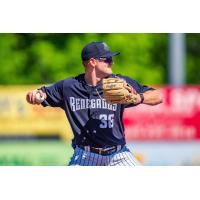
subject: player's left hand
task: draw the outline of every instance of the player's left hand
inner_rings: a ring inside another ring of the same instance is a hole
[[[105,99],[108,103],[112,103],[127,104],[138,104],[141,102],[141,98],[140,96],[133,87],[130,86],[126,81],[122,79],[117,77],[118,78],[109,78],[103,79],[103,95]]]

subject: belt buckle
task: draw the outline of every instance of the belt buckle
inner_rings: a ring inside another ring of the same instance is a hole
[[[110,154],[114,153],[118,150],[117,146],[111,146],[113,147],[109,147],[103,150],[102,152],[104,152],[104,153],[109,155]]]
[[[99,154],[102,155],[103,149],[104,148],[99,148],[98,151]]]
[[[98,154],[103,155],[101,154],[105,151],[104,150],[103,148],[94,148],[98,153]]]
[[[104,148],[106,149],[100,148],[99,150],[99,154],[104,155],[102,154],[106,154],[111,150],[113,149],[110,147],[108,148]]]
[[[118,151],[123,147],[120,145],[116,145],[118,146],[113,146],[105,148],[106,149],[102,148],[99,148],[87,146],[84,146],[84,150],[89,152],[92,151],[93,151],[99,154],[100,155],[104,155],[114,153],[117,151]]]
[[[100,155],[104,155],[102,154],[106,153],[107,150],[102,148],[96,148],[94,147],[90,150],[94,149],[93,150]]]

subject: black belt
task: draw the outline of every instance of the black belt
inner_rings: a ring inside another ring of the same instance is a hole
[[[82,146],[78,145],[76,146],[86,151],[102,155],[109,155],[115,153],[120,150],[121,150],[123,146],[121,145],[113,146],[105,148],[99,148],[88,146]]]

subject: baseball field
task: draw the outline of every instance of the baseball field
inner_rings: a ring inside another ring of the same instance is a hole
[[[19,141],[1,141],[0,144],[0,165],[3,166],[62,166],[67,164],[72,154],[72,149],[69,143],[63,141],[57,140],[29,140],[21,141],[17,140]]]

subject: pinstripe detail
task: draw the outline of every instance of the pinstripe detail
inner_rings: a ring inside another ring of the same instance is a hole
[[[95,154],[93,154],[93,159],[91,165],[94,166],[95,164]]]
[[[75,150],[75,154],[74,159],[72,164],[74,165],[78,164],[78,162],[80,159],[80,153],[81,149],[77,148]],[[77,159],[75,158],[78,157]]]
[[[138,164],[133,154],[129,151],[128,150],[127,154],[129,158],[132,162],[134,166],[137,166],[139,163]]]
[[[83,166],[85,166],[85,164],[87,160],[86,157],[87,159],[88,152],[84,150],[83,151],[81,159],[82,165]]]
[[[88,153],[88,152],[84,150],[82,150],[83,152],[82,151],[81,161],[82,165],[81,163],[82,166],[88,166],[86,165],[85,164],[85,163],[87,159],[86,160]]]
[[[121,158],[120,159],[119,154],[115,154],[113,155],[112,156],[110,162],[110,164],[108,165],[113,166],[117,166],[118,164],[118,159],[120,162]],[[120,165],[120,164],[119,163],[119,165]]]
[[[132,162],[132,159],[129,154],[131,153],[128,152],[122,152],[123,156],[124,155],[126,163],[127,161],[128,166],[135,166],[134,162]]]
[[[71,156],[70,161],[68,165],[70,166],[73,165],[74,160],[75,156],[75,152],[72,157]]]
[[[98,165],[99,155],[97,154],[95,154],[96,160],[96,164],[98,167],[99,163]]]
[[[137,161],[134,156],[126,146],[124,146],[120,151],[114,154],[108,155],[104,155],[104,156],[94,153],[89,152],[77,147],[76,149],[75,147],[74,153],[69,163],[69,167],[71,165],[91,166],[134,166],[141,165]]]
[[[82,153],[82,150],[81,149],[76,147],[74,151],[74,153],[69,163],[69,166],[80,165],[81,158],[82,156],[81,157]]]
[[[87,152],[87,154],[86,154],[86,159],[85,162],[87,163],[85,164],[86,166],[91,166],[89,164],[90,163],[90,160],[92,156],[92,153],[89,152]],[[87,162],[86,161],[87,161]]]
[[[79,158],[79,151],[81,151],[77,148],[75,148],[74,153],[70,160],[69,165],[69,166],[73,165],[77,165],[76,164]],[[76,156],[78,156],[78,157],[77,161],[76,158],[75,160]]]
[[[110,166],[136,166],[137,164],[136,159],[135,161],[134,157],[127,147],[126,146],[122,148],[119,152],[115,154],[110,157],[111,159],[109,163],[107,164]]]
[[[119,153],[115,155],[114,155],[113,159],[114,157],[113,161],[113,165],[116,166],[121,166],[122,162],[121,164],[121,158]]]
[[[101,155],[97,154],[98,158],[98,162],[97,165],[100,166],[101,166],[102,160]]]
[[[125,162],[123,162],[125,166],[133,166],[133,165],[130,160],[129,160],[127,155],[126,152],[121,152],[121,156],[122,155],[124,159],[122,160]]]
[[[132,161],[133,161],[135,166],[139,165],[138,164],[136,161],[136,158],[134,156],[134,154],[133,156],[130,152],[129,154],[131,154]]]
[[[129,155],[131,155],[131,157],[136,167],[137,165],[138,167],[139,163],[136,159],[134,155],[130,152],[129,151]]]
[[[136,166],[141,166],[142,165],[135,157],[133,153],[131,153],[132,152],[130,151],[134,152],[134,149],[131,145],[128,149],[130,153],[132,155],[132,159],[134,162]],[[131,148],[131,151],[130,150]]]
[[[93,166],[94,160],[94,154],[92,153],[90,153],[89,159],[88,166]]]
[[[105,165],[103,161],[105,160],[104,159],[104,156],[100,155],[99,154],[100,160],[100,161],[99,165],[102,166],[103,166],[104,165]],[[103,163],[103,165],[102,165],[102,161]]]
[[[79,148],[78,149],[78,153],[76,153],[76,155],[78,158],[79,159],[75,160],[75,165],[81,165],[82,158],[83,152],[83,150]]]
[[[69,162],[68,166],[72,165],[73,161],[75,157],[75,154],[72,154],[74,155],[70,158],[70,162]]]
[[[99,167],[100,166],[104,166],[102,165],[103,157],[104,156],[99,155],[98,155],[100,159]]]
[[[122,161],[123,165],[128,166],[130,166],[131,165],[129,161],[130,160],[126,158],[128,158],[125,152],[122,152],[120,153],[123,158]]]
[[[130,164],[128,161],[126,154],[125,154],[122,152],[121,151],[118,155],[120,158],[119,166],[123,166],[121,165],[125,166],[129,166]]]
[[[91,155],[88,163],[88,166],[93,166],[94,164],[94,160],[95,156],[92,152],[90,155]]]
[[[88,162],[87,166],[93,166],[94,161],[94,157],[95,157],[93,153],[88,153]]]
[[[80,165],[81,158],[82,154],[82,149],[78,148],[77,147],[76,156],[79,158],[75,160],[74,162],[75,166],[76,164]]]
[[[109,160],[109,164],[107,165],[110,165],[112,159],[112,155],[108,156]]]
[[[93,158],[91,162],[91,166],[93,166],[97,165],[96,158],[96,156],[93,152]]]
[[[106,164],[105,165],[109,166],[110,164],[111,156],[106,156]]]
[[[119,153],[121,150],[120,151],[110,156],[110,159],[109,166],[121,166],[122,162],[121,164],[121,160],[120,153]]]
[[[128,164],[128,166],[136,166],[133,155],[131,153],[129,149],[125,146],[122,153],[125,158],[125,159]]]
[[[125,157],[125,161],[126,161],[128,166],[135,166],[133,162],[132,163],[132,158],[131,160],[129,154],[126,150],[125,152],[122,152],[123,156]]]
[[[115,154],[119,157],[118,163],[117,161],[116,165],[121,166],[125,165],[124,164],[123,162],[124,158],[122,156],[121,158],[121,153],[117,153],[119,154]]]

